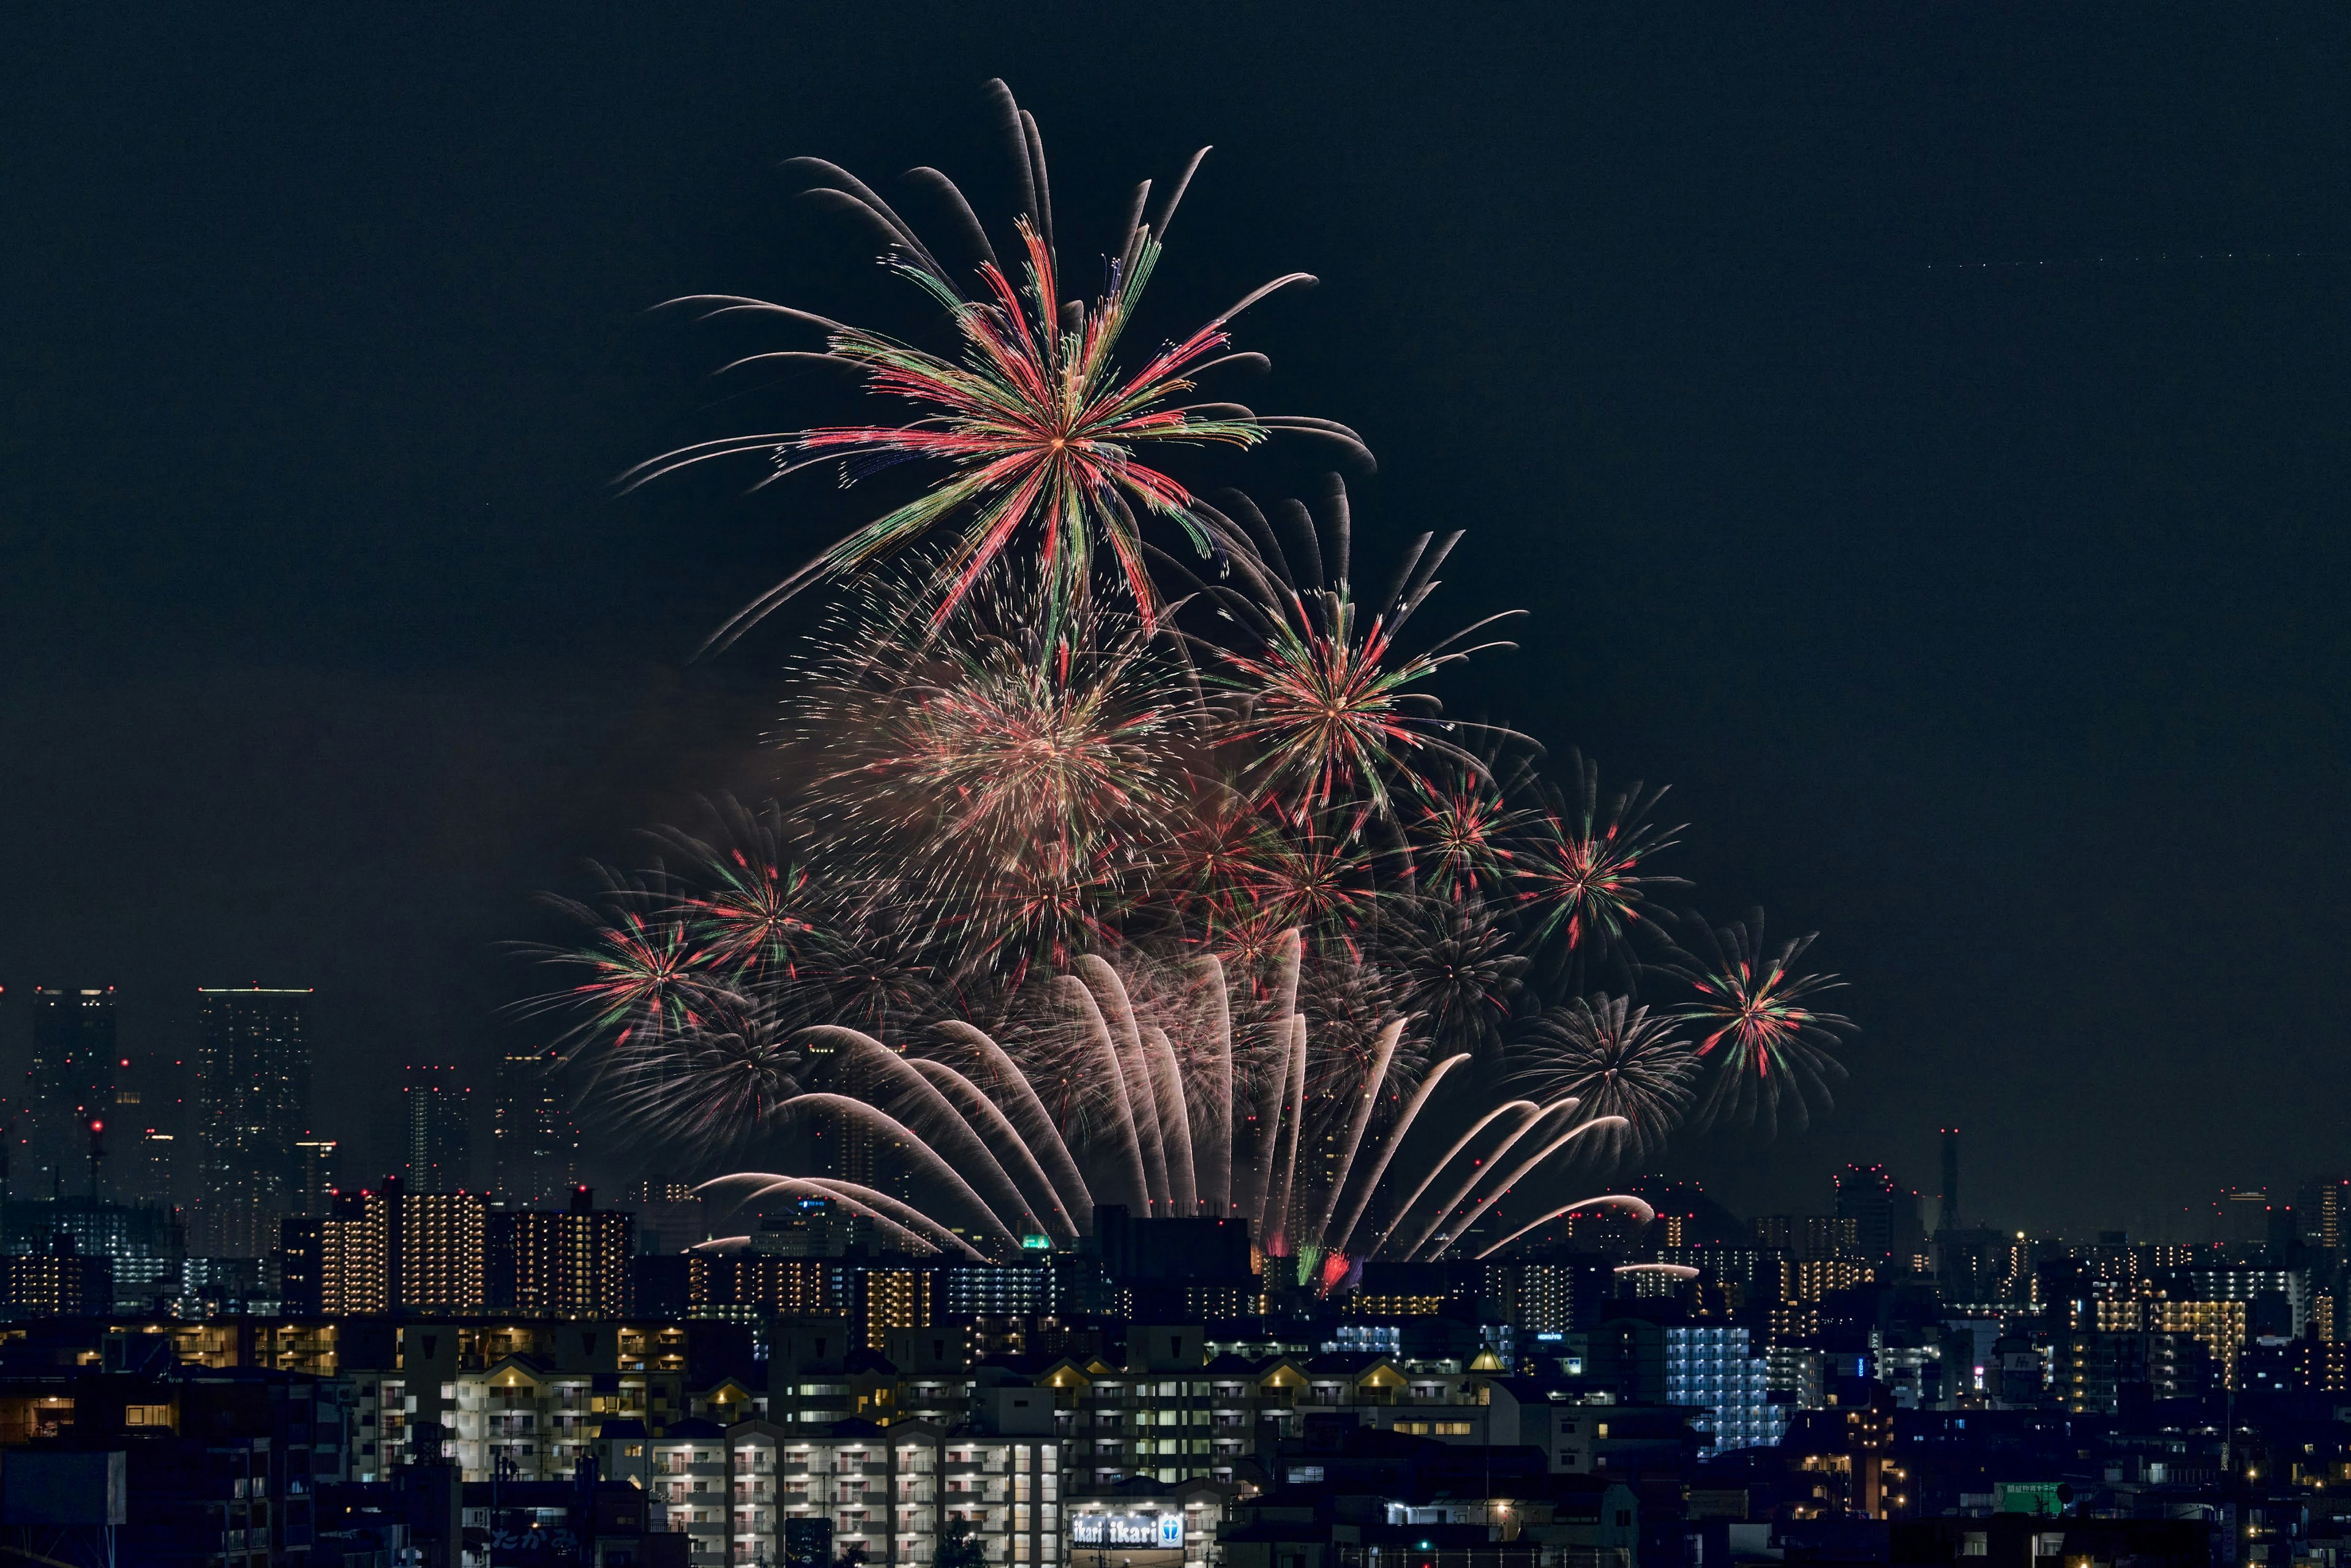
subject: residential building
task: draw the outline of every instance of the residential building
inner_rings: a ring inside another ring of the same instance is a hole
[[[1752,1351],[1747,1329],[1713,1323],[1664,1326],[1664,1402],[1705,1408],[1698,1428],[1707,1437],[1702,1452],[1705,1458],[1740,1448],[1776,1446],[1787,1427],[1786,1406],[1772,1397],[1768,1358]]]
[[[485,1217],[488,1258],[486,1288],[489,1310],[537,1316],[587,1319],[624,1317],[631,1310],[635,1216],[625,1211],[594,1209],[591,1190],[582,1186],[572,1190],[569,1206],[562,1209],[491,1209]]]

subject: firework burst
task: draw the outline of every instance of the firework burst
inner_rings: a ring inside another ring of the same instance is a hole
[[[1628,934],[1645,922],[1644,907],[1652,891],[1687,885],[1681,879],[1642,871],[1647,859],[1675,844],[1683,828],[1659,829],[1648,820],[1666,790],[1646,790],[1637,782],[1620,794],[1603,797],[1596,766],[1572,753],[1573,790],[1539,817],[1522,852],[1513,862],[1520,897],[1534,912],[1534,941],[1555,954],[1560,964],[1582,970],[1593,957],[1620,956]]]
[[[1436,574],[1461,535],[1422,535],[1409,549],[1387,594],[1368,603],[1356,599],[1350,581],[1351,516],[1343,482],[1331,476],[1321,522],[1299,502],[1281,507],[1298,554],[1295,568],[1266,517],[1240,497],[1233,508],[1258,551],[1233,585],[1211,585],[1207,596],[1225,622],[1243,633],[1240,646],[1221,645],[1208,678],[1233,701],[1230,743],[1252,754],[1250,778],[1295,818],[1306,819],[1352,805],[1355,821],[1393,815],[1392,785],[1441,761],[1483,773],[1482,759],[1449,737],[1458,728],[1425,685],[1437,671],[1488,649],[1513,647],[1506,641],[1460,645],[1516,611],[1484,619],[1415,654],[1402,653],[1397,639],[1438,582]]]
[[[1481,1052],[1496,1039],[1522,990],[1528,959],[1512,948],[1512,936],[1495,910],[1480,903],[1442,898],[1413,900],[1408,917],[1400,922],[1392,943],[1395,966],[1403,984],[1404,1004],[1422,1028],[1445,1048]]]
[[[1249,448],[1280,428],[1322,435],[1363,453],[1355,434],[1331,422],[1297,416],[1260,417],[1240,404],[1183,401],[1211,367],[1262,356],[1226,354],[1232,319],[1273,292],[1315,279],[1292,272],[1256,288],[1184,338],[1165,343],[1127,370],[1118,354],[1161,256],[1163,238],[1205,148],[1146,220],[1149,183],[1138,192],[1101,295],[1090,300],[1063,298],[1039,130],[999,81],[993,84],[1024,174],[1016,267],[1003,265],[959,189],[933,169],[916,175],[956,215],[978,259],[972,293],[885,200],[844,171],[815,159],[797,162],[818,181],[814,190],[873,225],[889,247],[884,262],[948,315],[959,342],[952,358],[790,308],[736,296],[690,297],[714,315],[761,314],[821,329],[825,348],[753,354],[735,365],[813,360],[846,367],[875,395],[912,406],[903,424],[842,425],[723,438],[667,453],[622,476],[632,486],[712,458],[760,454],[772,466],[765,485],[805,468],[838,461],[843,484],[910,460],[941,465],[945,476],[916,498],[855,530],[736,616],[716,639],[728,642],[813,579],[853,571],[954,520],[960,524],[942,569],[936,611],[945,616],[1019,539],[1028,539],[1056,612],[1084,597],[1097,549],[1106,549],[1146,625],[1159,612],[1139,520],[1151,516],[1176,525],[1203,556],[1228,550],[1217,517],[1173,476],[1139,460],[1143,449],[1208,444]]]
[[[1839,1014],[1820,1010],[1813,998],[1844,984],[1836,976],[1801,973],[1794,967],[1814,939],[1811,933],[1767,948],[1762,913],[1757,909],[1744,920],[1716,928],[1693,915],[1683,921],[1684,945],[1674,954],[1669,969],[1689,987],[1696,997],[1680,1012],[1701,1035],[1695,1054],[1714,1061],[1717,1071],[1703,1110],[1706,1122],[1755,1125],[1769,1134],[1783,1119],[1801,1131],[1816,1110],[1824,1111],[1833,1103],[1829,1085],[1846,1074],[1830,1050],[1852,1022]]]
[[[1545,1010],[1513,1045],[1511,1055],[1521,1064],[1512,1080],[1541,1098],[1574,1097],[1592,1113],[1622,1116],[1624,1127],[1598,1146],[1637,1163],[1655,1155],[1687,1113],[1695,1098],[1700,1061],[1676,1017],[1633,1006],[1627,998],[1600,996]]]
[[[1178,827],[1189,791],[1185,756],[1199,721],[1181,661],[1130,616],[1092,609],[1063,618],[1049,635],[1042,604],[1000,582],[970,601],[947,634],[935,633],[914,609],[923,591],[919,578],[874,584],[833,622],[796,691],[789,723],[797,743],[825,757],[812,821],[834,858],[872,868],[870,896],[951,937],[978,962],[1070,964],[1078,951],[1109,939],[1109,923],[1149,877]]]

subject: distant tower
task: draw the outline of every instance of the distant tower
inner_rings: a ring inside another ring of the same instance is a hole
[[[1938,1213],[1938,1232],[1957,1230],[1959,1227],[1959,1130],[1953,1126],[1941,1129],[1941,1157],[1942,1186]]]
[[[406,1190],[413,1195],[462,1191],[470,1186],[470,1090],[459,1084],[455,1065],[410,1063],[403,1090],[407,1151]]]
[[[312,1054],[306,1022],[311,990],[253,988],[200,988],[197,1066],[199,1193],[193,1250],[215,1257],[261,1258],[277,1249],[281,1221],[298,1203],[299,1176],[297,1145],[308,1126]]]
[[[110,1114],[114,1102],[118,1051],[114,989],[110,987],[36,987],[35,1051],[28,1076],[31,1160],[42,1177],[41,1187],[51,1196],[63,1196],[67,1166],[83,1157],[89,1123]]]

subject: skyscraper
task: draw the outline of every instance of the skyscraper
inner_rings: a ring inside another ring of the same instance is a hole
[[[561,1200],[577,1182],[577,1141],[561,1088],[549,1069],[550,1064],[538,1053],[509,1052],[502,1062],[492,1125],[496,1190],[509,1205],[539,1206]]]
[[[253,988],[200,988],[197,1069],[199,1188],[192,1240],[194,1249],[210,1256],[262,1257],[277,1244],[280,1219],[296,1208],[299,1187],[297,1145],[308,1125],[311,1061],[306,1015],[311,990]]]
[[[339,1147],[337,1140],[308,1136],[296,1143],[298,1178],[293,1212],[304,1216],[313,1217],[329,1214],[338,1187]]]
[[[470,1090],[460,1083],[455,1065],[412,1063],[407,1067],[403,1092],[407,1189],[413,1193],[455,1192],[470,1186]]]
[[[1896,1190],[1893,1179],[1882,1165],[1849,1165],[1836,1176],[1836,1218],[1854,1224],[1854,1245],[1861,1257],[1876,1262],[1892,1258],[1895,1250],[1895,1216]]]
[[[87,1154],[89,1124],[111,1114],[119,1058],[113,988],[36,987],[35,991],[35,1050],[28,1077],[29,1166],[11,1173],[21,1196],[62,1196],[74,1183]]]

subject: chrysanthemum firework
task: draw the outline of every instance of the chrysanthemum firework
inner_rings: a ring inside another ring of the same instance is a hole
[[[1699,1036],[1695,1053],[1713,1062],[1716,1071],[1702,1111],[1707,1122],[1756,1125],[1769,1134],[1783,1119],[1801,1130],[1814,1112],[1833,1103],[1829,1085],[1846,1074],[1830,1050],[1852,1025],[1848,1018],[1819,1009],[1814,998],[1844,983],[1835,976],[1802,973],[1793,967],[1815,938],[1811,933],[1767,948],[1761,909],[1718,929],[1694,915],[1681,921],[1680,942],[1667,968],[1696,994],[1679,1011]]]
[[[1599,996],[1545,1010],[1514,1043],[1510,1054],[1519,1066],[1512,1082],[1541,1101],[1567,1096],[1577,1099],[1588,1113],[1621,1116],[1625,1126],[1596,1146],[1637,1163],[1658,1151],[1693,1103],[1701,1063],[1675,1016],[1632,1005],[1628,998]]]
[[[1052,621],[1042,603],[998,581],[972,598],[946,628],[934,628],[915,611],[920,584],[885,579],[834,618],[789,706],[787,739],[823,758],[810,819],[832,856],[872,867],[874,895],[987,964],[1043,957],[1057,967],[1110,937],[1109,923],[1155,870],[1190,795],[1186,760],[1202,719],[1179,659],[1129,615],[1096,608]]]
[[[1458,726],[1443,718],[1440,701],[1425,685],[1438,670],[1485,650],[1514,646],[1499,640],[1464,647],[1466,641],[1518,612],[1487,617],[1416,653],[1405,653],[1398,643],[1406,623],[1439,583],[1435,574],[1461,536],[1422,536],[1410,546],[1387,593],[1369,602],[1357,600],[1350,580],[1351,515],[1343,483],[1334,474],[1324,495],[1325,549],[1312,512],[1296,501],[1280,508],[1296,542],[1294,565],[1268,520],[1242,497],[1233,501],[1233,514],[1257,549],[1230,583],[1207,585],[1208,601],[1238,634],[1221,644],[1208,664],[1212,683],[1233,703],[1230,743],[1249,754],[1250,779],[1297,818],[1353,805],[1357,818],[1392,816],[1395,782],[1440,762],[1481,771],[1483,760],[1452,737]]]
[[[1540,814],[1512,865],[1520,895],[1534,915],[1534,940],[1573,973],[1584,973],[1594,957],[1622,956],[1621,948],[1630,932],[1645,921],[1644,908],[1653,891],[1687,885],[1682,879],[1643,870],[1648,858],[1674,845],[1682,828],[1658,828],[1649,818],[1666,791],[1635,784],[1622,793],[1603,797],[1596,765],[1572,752],[1570,789]]]
[[[1383,932],[1405,1008],[1422,1029],[1445,1049],[1483,1052],[1498,1036],[1523,988],[1528,959],[1514,949],[1513,933],[1501,923],[1497,909],[1479,902],[1425,896],[1409,900],[1406,911]]]
[[[694,935],[701,964],[724,974],[747,976],[752,983],[775,976],[789,979],[819,937],[819,891],[809,870],[792,857],[789,831],[773,802],[753,811],[728,799],[710,805],[718,831],[706,839],[674,828],[658,835],[679,857],[676,894],[664,914]]]
[[[1158,598],[1146,564],[1141,519],[1152,516],[1176,525],[1203,555],[1229,549],[1214,516],[1175,477],[1139,460],[1143,449],[1216,444],[1249,448],[1280,428],[1304,431],[1363,450],[1353,433],[1327,420],[1258,415],[1238,403],[1185,401],[1208,369],[1262,356],[1228,353],[1231,319],[1271,293],[1315,279],[1292,272],[1258,287],[1190,333],[1123,367],[1118,355],[1160,258],[1167,226],[1207,149],[1197,152],[1148,217],[1149,182],[1138,190],[1095,299],[1065,298],[1039,130],[1000,81],[989,84],[1012,133],[1022,185],[1016,265],[1004,266],[962,192],[936,170],[916,170],[914,178],[948,208],[976,261],[971,292],[887,201],[841,169],[818,160],[797,160],[821,195],[869,223],[887,244],[886,264],[946,312],[960,342],[951,357],[798,309],[737,296],[696,296],[676,303],[706,306],[712,315],[762,315],[822,329],[824,349],[751,354],[735,365],[818,360],[850,369],[872,394],[912,405],[904,423],[831,426],[728,437],[670,452],[622,476],[632,486],[716,457],[760,454],[772,466],[765,483],[837,460],[843,484],[909,460],[943,465],[946,476],[918,497],[850,534],[738,614],[718,635],[729,641],[813,579],[857,570],[954,520],[961,523],[942,570],[936,607],[945,615],[1018,540],[1026,545],[1057,612],[1085,597],[1097,549],[1106,549],[1146,625],[1157,616]]]

